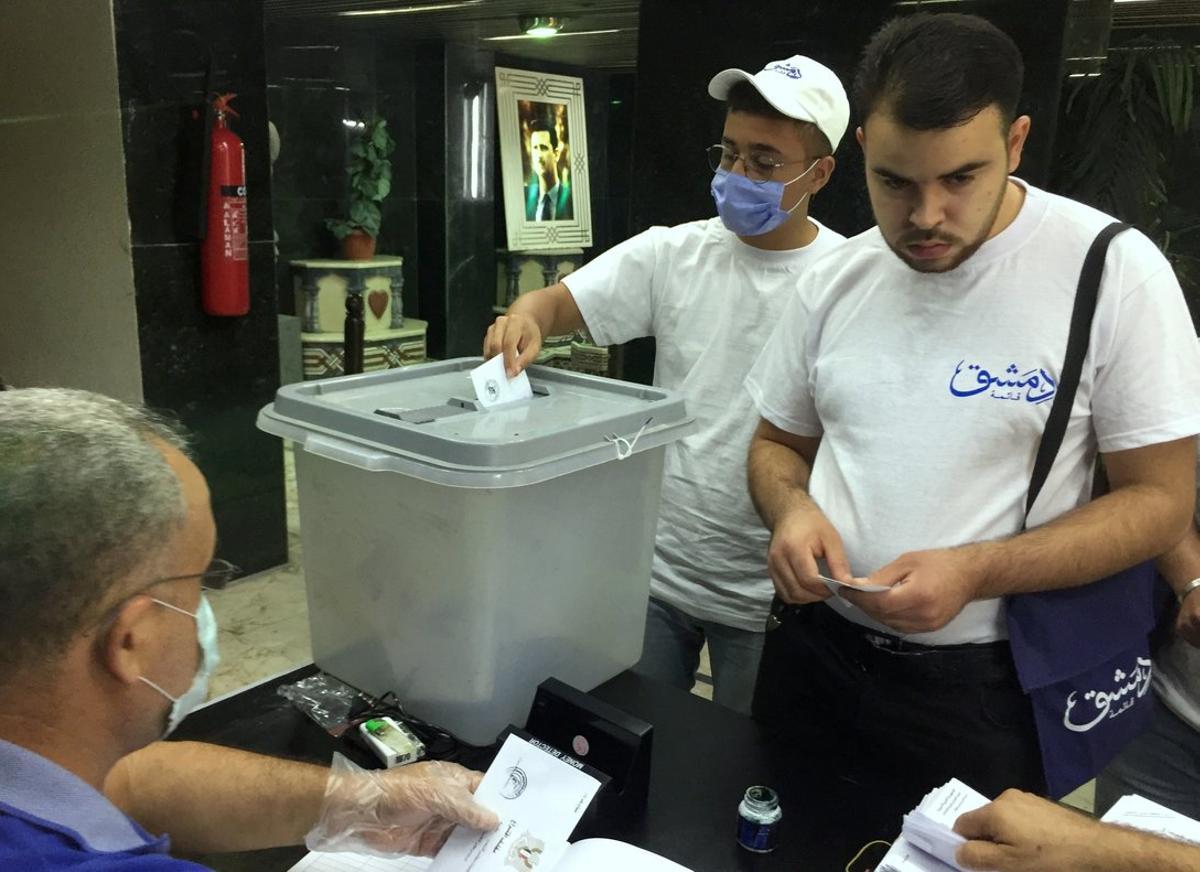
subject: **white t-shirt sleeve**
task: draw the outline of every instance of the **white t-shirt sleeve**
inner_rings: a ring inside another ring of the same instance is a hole
[[[1200,347],[1178,282],[1167,261],[1156,249],[1136,254],[1161,260],[1161,265],[1133,288],[1123,288],[1112,322],[1098,324],[1092,338],[1104,352],[1096,356],[1096,374],[1092,397],[1093,422],[1100,452],[1115,452],[1166,442],[1200,433]],[[1132,238],[1130,248],[1153,248],[1153,243],[1144,238]]]
[[[588,263],[563,278],[575,301],[594,342],[599,345],[617,344],[654,333],[653,322],[657,279],[666,265],[660,262],[660,241],[667,228],[653,227],[611,248]]]
[[[780,319],[745,381],[745,385],[761,416],[776,427],[798,436],[817,437],[824,432],[816,410],[810,375],[814,350],[810,345],[814,340],[810,329],[811,313],[805,294],[806,277],[801,279],[801,287],[792,293]]]

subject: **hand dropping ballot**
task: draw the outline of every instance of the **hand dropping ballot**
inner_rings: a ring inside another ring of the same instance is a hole
[[[469,372],[478,401],[485,409],[489,409],[531,399],[533,395],[527,372],[523,371],[514,378],[509,379],[505,370],[503,355],[497,355]]]

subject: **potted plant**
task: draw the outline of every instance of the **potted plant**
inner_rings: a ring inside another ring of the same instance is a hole
[[[1059,125],[1056,166],[1051,189],[1092,205],[1141,229],[1159,245],[1176,272],[1196,324],[1200,329],[1200,213],[1189,193],[1196,151],[1200,146],[1193,123],[1196,83],[1200,75],[1200,50],[1142,36],[1125,45],[1112,48],[1096,76],[1080,77],[1070,92]]]
[[[341,242],[343,258],[353,260],[371,259],[374,255],[376,240],[380,227],[381,215],[379,204],[390,194],[391,176],[390,156],[396,144],[387,130],[385,120],[375,115],[366,123],[359,138],[350,147],[350,160],[347,167],[349,180],[349,208],[347,217],[326,219],[326,225]]]

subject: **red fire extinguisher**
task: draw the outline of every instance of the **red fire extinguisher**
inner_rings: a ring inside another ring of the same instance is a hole
[[[238,115],[229,105],[235,94],[221,94],[212,103],[213,121],[211,131],[206,231],[201,250],[202,304],[206,314],[220,316],[240,316],[249,312],[248,238],[244,150],[242,140],[227,127],[226,115]]]

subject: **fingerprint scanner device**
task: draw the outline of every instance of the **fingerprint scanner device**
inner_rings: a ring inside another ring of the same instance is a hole
[[[387,769],[413,762],[421,758],[425,751],[423,743],[402,723],[387,716],[368,719],[359,725],[358,729],[364,741],[384,764]]]
[[[652,740],[652,725],[576,689],[555,678],[549,678],[538,685],[525,730],[536,738],[608,776],[608,780],[592,804],[601,819],[636,816],[644,810],[648,794]]]

